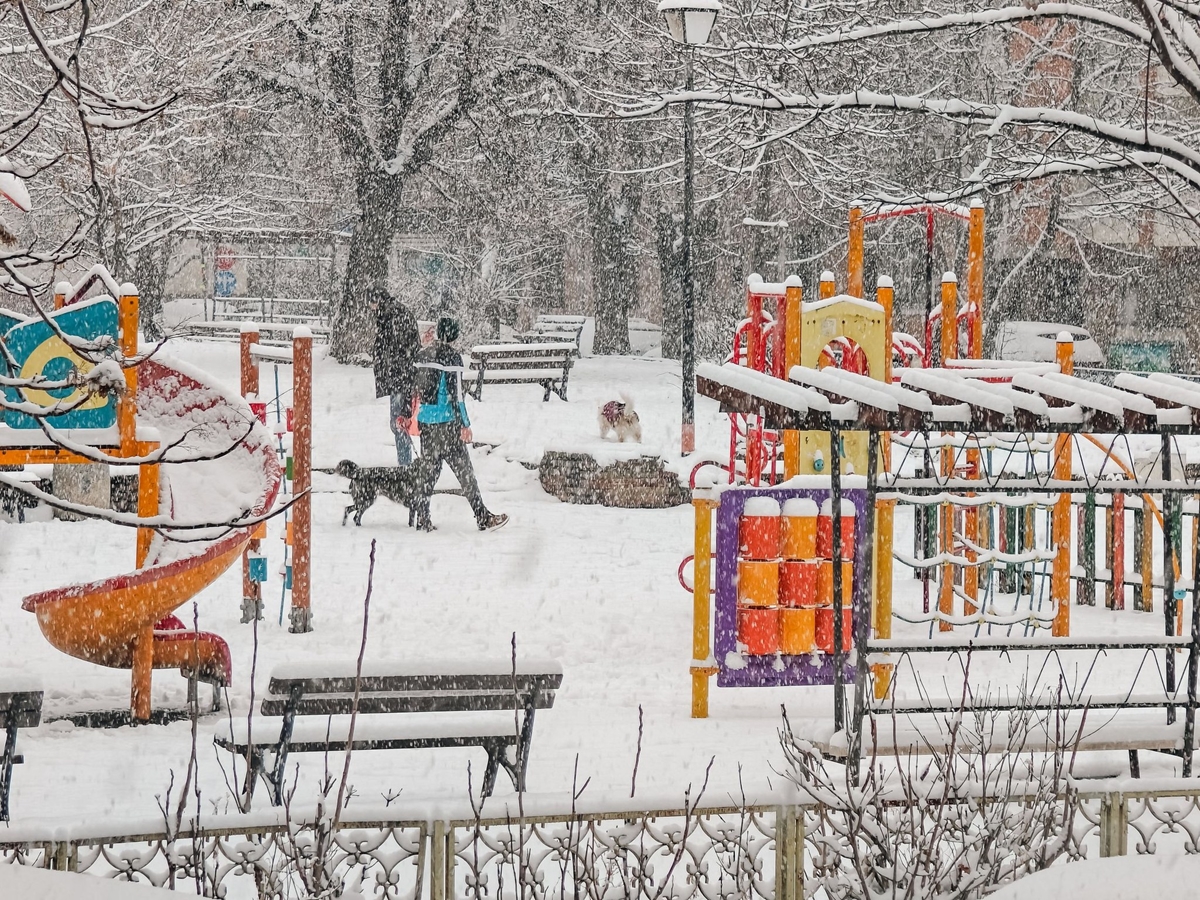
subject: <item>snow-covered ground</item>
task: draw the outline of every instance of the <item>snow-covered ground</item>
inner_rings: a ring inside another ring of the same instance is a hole
[[[598,436],[596,406],[623,391],[634,397],[643,423],[645,452],[677,458],[680,372],[670,361],[636,358],[582,359],[571,373],[570,402],[542,402],[539,386],[488,386],[483,401],[469,403],[476,439],[496,447],[475,452],[475,465],[489,506],[512,517],[501,531],[481,535],[461,497],[434,497],[435,534],[410,531],[405,510],[381,499],[365,516],[362,528],[341,527],[345,481],[325,474],[314,479],[314,632],[296,636],[279,624],[281,525],[273,522],[266,546],[273,578],[266,586],[267,619],[258,626],[257,696],[262,696],[270,669],[280,663],[357,654],[370,542],[379,542],[367,653],[374,660],[508,659],[514,634],[519,654],[560,660],[566,675],[554,707],[536,718],[529,789],[556,793],[591,778],[590,792],[628,794],[642,730],[637,792],[681,796],[688,784],[702,781],[711,759],[716,796],[779,784],[783,763],[777,737],[782,703],[793,718],[830,716],[829,688],[713,690],[709,719],[689,718],[692,598],[676,581],[676,568],[691,546],[692,509],[628,510],[562,504],[542,491],[532,465],[546,448],[613,452]],[[94,522],[39,521],[19,526],[0,522],[0,668],[39,675],[46,689],[45,719],[85,710],[126,708],[130,675],[66,657],[49,646],[19,602],[24,594],[132,569],[135,544],[130,530]],[[156,815],[156,796],[182,777],[190,747],[189,723],[101,730],[50,721],[20,736],[26,763],[15,771],[14,819]],[[319,349],[315,369],[315,467],[331,467],[344,456],[369,466],[395,462],[385,399],[375,399],[370,369],[336,365]],[[480,752],[440,750],[360,753],[354,758],[352,779],[365,802],[377,802],[385,791],[402,791],[405,798],[464,796],[470,759],[476,786],[484,761]],[[255,628],[240,623],[240,573],[233,569],[197,599],[199,626],[227,638],[233,654],[232,714],[244,717],[249,708]],[[225,719],[221,714],[202,720],[198,776],[206,804],[227,809],[226,755],[210,743]],[[231,343],[182,341],[170,352],[227,385],[237,385],[237,348]],[[1076,632],[1098,634],[1161,633],[1162,616],[1075,609]],[[728,423],[711,400],[698,399],[699,457],[720,458],[727,452]],[[176,671],[154,673],[154,705],[183,707],[186,684]],[[1011,684],[1025,668],[1021,659],[978,669],[980,680]],[[897,605],[919,609],[919,584],[897,566]],[[301,795],[314,787],[324,768],[318,756],[300,756]],[[911,549],[911,520],[900,514],[896,546]],[[929,684],[958,669],[950,663],[922,671]],[[1143,761],[1152,771],[1171,772],[1171,761]],[[1128,673],[1115,669],[1109,690],[1120,688]],[[274,375],[263,368],[264,393],[270,393]],[[177,612],[190,625],[193,611],[187,605]],[[502,775],[497,793],[512,791]],[[279,370],[285,392],[289,369]],[[896,634],[927,632],[915,626]]]

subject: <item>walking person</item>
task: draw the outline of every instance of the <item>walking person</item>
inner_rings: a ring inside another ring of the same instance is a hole
[[[458,322],[443,316],[438,320],[434,343],[419,352],[415,365],[419,404],[418,418],[424,481],[415,505],[417,528],[428,531],[435,530],[430,519],[429,502],[444,461],[450,466],[470,504],[480,530],[494,530],[509,521],[507,515],[491,513],[484,504],[467,447],[472,438],[463,395],[462,382],[464,367],[461,354],[452,346],[459,334]]]
[[[411,464],[413,457],[413,446],[409,431],[415,387],[415,357],[421,349],[415,317],[403,303],[383,290],[375,288],[368,291],[368,302],[376,317],[373,367],[377,398],[388,395],[390,425],[395,441],[398,465],[405,468]]]

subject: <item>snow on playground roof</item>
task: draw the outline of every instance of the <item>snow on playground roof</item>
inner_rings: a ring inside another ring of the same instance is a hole
[[[1013,367],[1012,383],[996,383],[980,379],[984,368],[904,369],[899,372],[901,387],[830,367],[821,370],[796,366],[788,373],[793,384],[729,363],[725,367],[702,366],[697,376],[722,385],[720,391],[708,384],[699,385],[699,391],[743,412],[763,408],[770,428],[827,427],[819,419],[803,423],[773,407],[803,414],[821,409],[812,400],[820,396],[851,402],[828,407],[835,420],[859,427],[886,430],[918,430],[932,427],[935,422],[960,423],[970,431],[987,432],[1019,430],[1052,431],[1091,431],[1148,434],[1165,430],[1200,433],[1200,386],[1166,374],[1144,378],[1123,373],[1112,388],[1038,367]],[[1160,407],[1155,397],[1169,404]]]
[[[839,303],[846,303],[873,312],[883,312],[883,307],[879,303],[845,294],[839,294],[826,299],[809,302],[804,302],[802,307],[804,312],[815,312]]]

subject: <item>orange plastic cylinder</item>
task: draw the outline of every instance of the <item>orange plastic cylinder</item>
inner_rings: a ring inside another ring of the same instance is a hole
[[[818,590],[817,583],[820,565],[818,560],[785,560],[780,563],[779,582],[779,602],[781,606],[795,608],[813,607],[818,605]]]
[[[817,532],[818,510],[816,503],[808,498],[793,498],[786,501],[783,506],[781,524],[781,554],[784,559],[799,560],[809,560],[817,557]]]
[[[833,586],[833,560],[820,560],[817,575],[817,605],[823,607],[832,607],[834,601]],[[849,609],[852,602],[852,581],[853,567],[851,561],[843,560],[841,564],[842,568],[842,601],[844,609]]]
[[[738,564],[738,605],[761,607],[772,607],[779,604],[779,563],[775,561],[741,560]]]
[[[779,643],[780,651],[785,654],[802,654],[811,652],[815,645],[815,619],[817,611],[813,609],[781,609],[779,613],[780,619],[780,638]]]
[[[818,558],[833,559],[832,529],[833,525],[831,501],[827,499],[822,504],[817,524],[816,549]],[[841,530],[842,534],[840,558],[844,560],[854,558],[855,508],[852,501],[843,498],[842,506]]]
[[[815,642],[818,649],[825,653],[832,653],[834,649],[834,610],[830,608],[820,608],[815,611]],[[844,608],[842,612],[843,618],[842,651],[849,651],[852,646],[852,609]]]
[[[737,619],[738,623],[737,632],[738,642],[744,645],[748,654],[758,656],[775,654],[779,649],[779,608],[766,609],[751,607],[738,608]]]
[[[771,498],[763,497],[753,497],[746,502],[739,525],[739,556],[744,559],[763,560],[778,559],[780,546],[780,508],[778,502]]]

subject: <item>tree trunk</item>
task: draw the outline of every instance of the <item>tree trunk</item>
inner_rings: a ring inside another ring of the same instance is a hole
[[[333,322],[331,341],[331,352],[335,359],[344,363],[363,358],[371,353],[374,335],[374,318],[364,299],[368,289],[385,285],[388,273],[390,248],[395,229],[394,219],[386,208],[382,210],[368,202],[360,202],[361,213],[352,234],[342,292]]]
[[[659,267],[662,302],[662,357],[672,359],[681,358],[682,334],[682,222],[680,216],[665,208],[660,210],[656,219],[656,245]]]
[[[604,191],[592,204],[592,264],[595,328],[594,352],[598,355],[618,355],[630,353],[628,315],[637,295],[637,270],[632,228],[638,205],[638,198],[628,196],[632,191],[622,190],[615,199]]]
[[[163,307],[169,265],[174,245],[174,238],[168,237],[154,245],[143,247],[137,254],[134,269],[134,280],[140,294],[139,309],[140,326],[147,340],[158,341],[164,337],[163,320]]]

